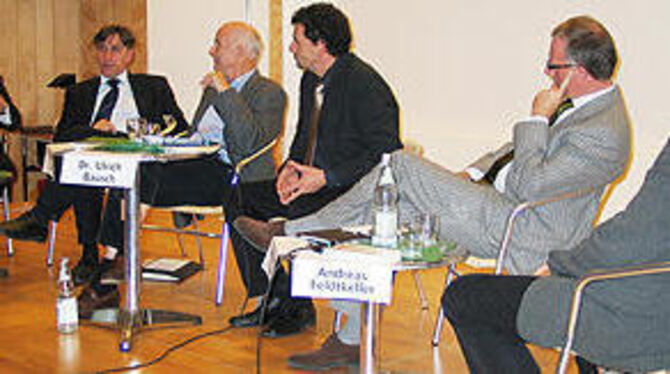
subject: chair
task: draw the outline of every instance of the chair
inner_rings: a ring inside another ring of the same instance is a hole
[[[495,274],[498,275],[502,274],[509,250],[509,244],[511,240],[516,219],[528,210],[541,206],[566,199],[579,197],[595,191],[595,187],[588,187],[559,195],[536,201],[528,201],[520,203],[513,209],[508,218],[496,261],[495,262]],[[431,343],[435,347],[439,345],[445,317],[443,308],[440,307],[438,314],[434,331]],[[455,276],[460,275],[456,272],[454,264],[449,267],[445,284],[445,289],[449,286]]]
[[[617,268],[618,269],[609,269],[606,271],[589,274],[579,279],[579,281],[573,292],[566,334],[566,340],[562,350],[558,366],[556,372],[562,374],[566,372],[567,366],[575,336],[576,327],[581,309],[581,302],[583,293],[586,288],[592,284],[599,282],[612,281],[626,278],[643,276],[670,272],[670,262],[659,263],[641,266]]]
[[[180,235],[192,235],[196,237],[196,241],[199,252],[199,257],[200,265],[204,268],[205,263],[202,245],[200,237],[216,238],[220,238],[219,255],[219,262],[217,272],[217,279],[215,297],[215,304],[218,306],[222,304],[224,291],[227,261],[229,238],[229,226],[225,219],[225,213],[222,206],[218,205],[216,206],[181,206],[153,208],[171,212],[176,212],[191,215],[193,219],[194,226],[194,230],[186,229],[168,228],[151,225],[143,225],[141,228],[154,231],[171,232],[176,233],[183,257],[185,254],[184,247]],[[234,192],[236,190],[242,170],[253,161],[270,150],[277,144],[278,139],[277,137],[253,154],[242,160],[235,167],[235,171],[230,183]],[[199,229],[198,224],[197,215],[213,215],[220,216],[223,221],[220,233],[203,232]]]
[[[0,188],[2,188],[2,196],[0,199],[3,205],[3,210],[4,220],[6,221],[10,219],[10,199],[9,195],[10,189],[14,179],[12,172],[2,170],[4,171],[0,171]],[[9,257],[13,256],[14,252],[13,247],[13,243],[11,238],[7,238],[7,253]]]

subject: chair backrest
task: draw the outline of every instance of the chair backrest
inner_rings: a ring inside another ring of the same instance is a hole
[[[511,240],[516,219],[523,213],[530,209],[561,201],[568,199],[580,197],[593,192],[597,189],[594,187],[587,187],[559,195],[554,196],[538,201],[530,201],[522,202],[514,208],[508,217],[496,262],[495,274],[501,274],[509,251],[509,244]]]

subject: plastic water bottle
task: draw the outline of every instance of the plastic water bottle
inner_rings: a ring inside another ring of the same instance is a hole
[[[58,287],[58,295],[56,307],[57,321],[57,328],[60,333],[67,334],[75,332],[78,327],[78,310],[76,297],[74,295],[74,287],[71,278],[70,270],[68,266],[69,260],[66,258],[62,258],[61,263],[57,287]]]
[[[390,154],[382,154],[381,170],[378,182],[374,192],[373,207],[373,229],[372,244],[375,246],[388,247],[395,247],[397,243],[398,207],[398,192],[393,175],[390,163]]]

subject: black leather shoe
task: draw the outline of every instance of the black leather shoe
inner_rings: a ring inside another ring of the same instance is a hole
[[[43,242],[47,239],[48,228],[46,225],[42,225],[33,214],[29,211],[12,220],[0,222],[0,234],[13,239],[39,242]]]
[[[260,323],[261,313],[264,303],[261,303],[256,309],[251,312],[229,318],[230,325],[238,328],[258,326]],[[279,307],[281,303],[280,298],[272,298],[269,302],[264,314],[263,319],[264,320],[263,325],[267,325],[270,321],[274,319],[279,312]]]
[[[283,306],[279,315],[272,319],[266,328],[261,333],[262,337],[279,338],[299,333],[316,324],[316,312],[311,300],[300,300],[292,299],[289,305]]]
[[[100,282],[103,285],[117,285],[122,283],[125,279],[125,267],[123,255],[117,255],[114,260],[104,259],[101,266],[101,270],[102,274]]]
[[[109,308],[118,308],[120,304],[120,294],[117,288],[115,288],[104,294],[99,294],[91,287],[85,287],[81,295],[77,298],[79,319],[90,319],[95,310]]]
[[[262,252],[266,252],[274,236],[278,236],[285,235],[284,226],[286,221],[278,221],[266,222],[258,220],[245,216],[240,216],[233,222],[233,226],[237,229],[241,236],[254,246],[257,249]]]
[[[97,260],[93,259],[81,258],[72,270],[71,272],[74,285],[77,286],[85,284],[91,281],[96,274],[96,271],[98,271],[99,267]]]

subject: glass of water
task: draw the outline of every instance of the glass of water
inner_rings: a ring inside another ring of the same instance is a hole
[[[126,123],[127,127],[127,131],[128,135],[131,140],[141,141],[142,137],[147,134],[147,132],[149,129],[147,120],[143,118],[129,118]]]

